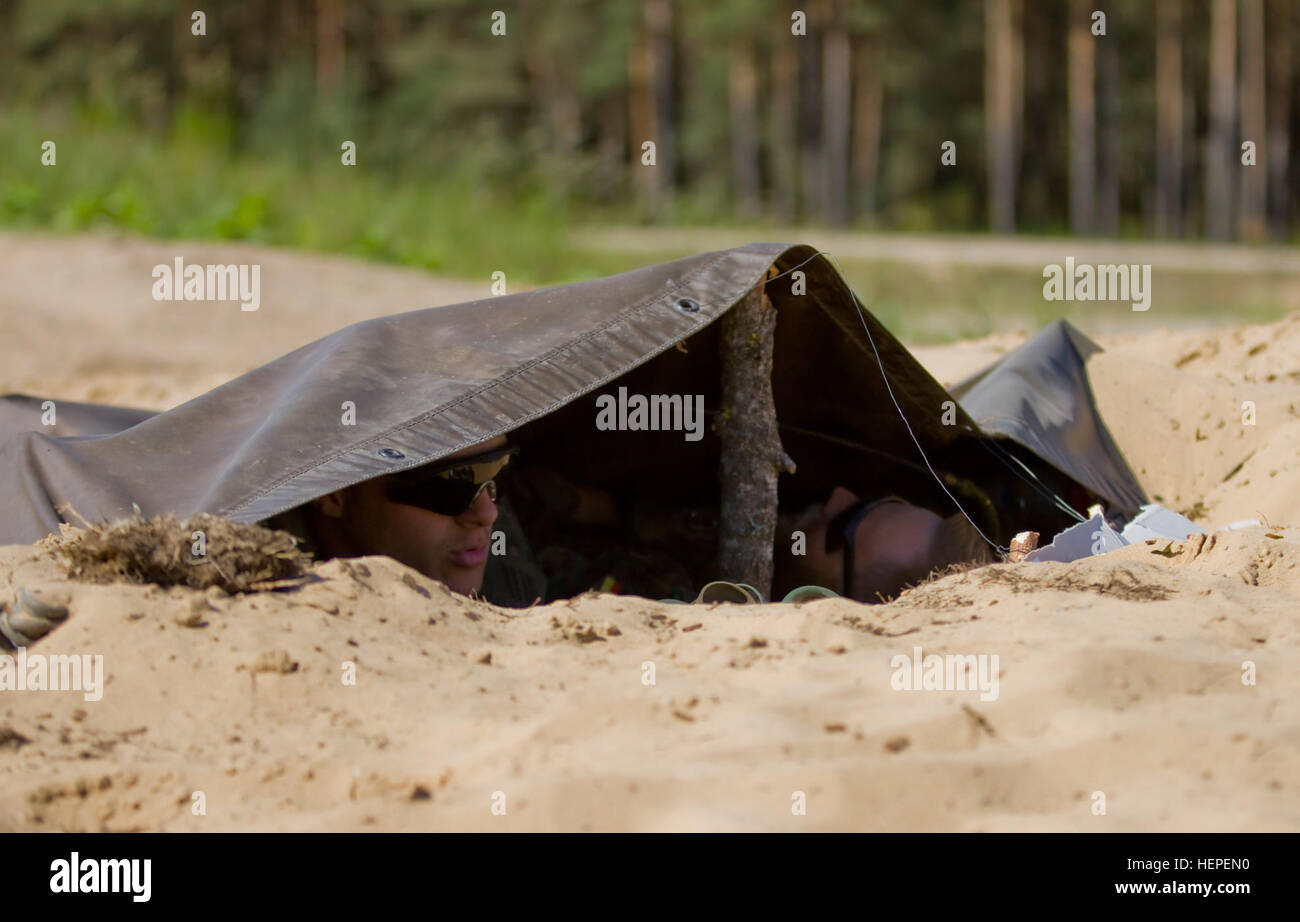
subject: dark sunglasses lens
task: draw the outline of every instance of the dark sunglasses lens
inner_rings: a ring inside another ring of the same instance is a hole
[[[481,492],[486,492],[495,503],[500,493],[499,486],[494,480],[479,484],[463,481],[450,481],[439,478],[431,478],[423,484],[392,484],[388,491],[388,498],[395,502],[414,506],[443,515],[453,517],[463,514],[473,505]]]

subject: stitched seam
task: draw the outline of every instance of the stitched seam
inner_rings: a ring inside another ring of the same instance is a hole
[[[661,296],[652,296],[614,316],[597,328],[553,349],[503,377],[367,440],[345,448],[312,465],[299,468],[236,504],[224,506],[218,515],[228,515],[247,507],[300,476],[325,466],[363,447],[392,437],[397,433],[412,429],[429,419],[447,412],[553,359],[562,352],[585,344],[617,324],[625,323],[650,306],[659,302]],[[730,249],[701,266],[673,286],[678,291],[735,253]],[[728,297],[729,303],[718,315],[698,325],[688,336],[706,327],[729,311],[744,293],[754,287],[755,283],[741,287]],[[517,428],[541,416],[548,415],[564,403],[546,407],[513,423],[509,429],[493,433],[491,437]],[[574,395],[567,403],[620,376],[636,365],[621,368]],[[676,339],[642,356],[640,364],[662,353],[680,341]],[[391,473],[419,466],[415,464],[402,468],[392,468]],[[361,482],[382,474],[372,474],[351,483]],[[783,255],[783,251],[772,258],[773,263]]]

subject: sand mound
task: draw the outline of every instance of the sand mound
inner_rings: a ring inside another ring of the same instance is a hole
[[[1268,523],[1179,542],[1152,542],[1071,564],[1000,564],[945,574],[876,607],[830,599],[796,605],[682,606],[597,594],[517,612],[466,599],[386,558],[315,564],[295,589],[228,595],[177,568],[191,546],[180,522],[140,541],[108,542],[101,557],[112,573],[178,584],[70,579],[57,540],[0,550],[0,608],[14,615],[24,594],[68,613],[28,654],[103,657],[102,698],[79,691],[0,691],[0,830],[868,830],[1293,831],[1300,827],[1300,570],[1300,357],[1300,315],[1272,326],[1108,339],[1089,367],[1105,419],[1148,490],[1212,528],[1251,517]],[[316,260],[268,253],[302,309],[222,315],[222,329],[194,338],[207,316],[152,304],[113,328],[147,266],[171,260],[175,244],[133,242],[96,247],[113,272],[76,271],[70,242],[58,244],[63,279],[96,278],[97,297],[50,296],[57,323],[0,297],[0,317],[20,331],[0,348],[10,387],[122,403],[189,395],[303,340],[308,306],[347,278],[376,312],[419,303],[382,273],[338,261],[327,277]],[[997,693],[899,689],[897,660],[937,656],[996,658]],[[953,380],[1013,342],[999,340],[924,351],[939,380]],[[279,566],[274,544],[257,537],[246,542],[250,578]],[[100,353],[120,356],[112,372],[87,379],[79,368]],[[71,342],[63,332],[81,309],[96,333]],[[95,348],[54,367],[35,358],[88,348]],[[206,262],[241,261],[213,246]]]
[[[1299,313],[1274,324],[1222,330],[1212,335],[1189,332],[1153,335],[1104,343],[1108,350],[1089,361],[1089,372],[1102,414],[1137,475],[1152,496],[1212,529],[1247,518],[1281,524],[1300,523],[1300,342]]]
[[[219,597],[184,587],[69,583],[49,550],[15,547],[0,552],[0,592],[66,590],[71,617],[33,650],[63,654],[102,653],[108,680],[100,702],[74,692],[5,694],[0,722],[0,830],[819,829],[1282,829],[1295,828],[1300,727],[1292,702],[1300,689],[1295,582],[1242,579],[1252,560],[1274,559],[1264,572],[1287,573],[1299,548],[1256,532],[1167,558],[1142,545],[1075,565],[993,565],[934,580],[881,607],[826,600],[798,605],[680,607],[600,594],[515,613],[466,599],[386,558],[336,561],[313,568],[318,580],[290,592]],[[891,688],[891,660],[923,652],[999,655],[1000,695],[988,702],[971,692],[906,692]],[[1109,798],[1106,816],[1090,811],[1097,790]],[[1256,664],[1258,685],[1242,685],[1245,662]],[[802,794],[808,814],[790,812]]]

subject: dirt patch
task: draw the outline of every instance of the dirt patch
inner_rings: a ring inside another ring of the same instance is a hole
[[[1043,563],[982,565],[937,576],[904,592],[891,604],[904,608],[921,608],[929,610],[948,610],[973,606],[977,598],[983,598],[982,588],[992,585],[1005,586],[1014,593],[1033,593],[1043,591],[1088,592],[1128,601],[1159,601],[1172,598],[1177,592],[1158,572],[1144,573],[1126,564],[1104,569],[1067,564]]]
[[[70,577],[91,582],[151,583],[166,587],[179,586],[201,589],[216,586],[230,593],[279,588],[286,580],[302,579],[313,559],[298,547],[294,536],[253,524],[242,524],[205,513],[183,521],[171,515],[147,518],[136,516],[108,526],[93,526],[87,529],[67,529],[62,536],[48,539]]]
[[[1171,587],[1143,576],[1130,567],[1120,566],[1104,569],[1078,568],[1067,565],[1034,564],[988,567],[978,572],[977,579],[980,585],[1001,584],[1018,593],[1052,590],[1071,592],[1091,592],[1128,601],[1159,601],[1171,598],[1175,593]]]

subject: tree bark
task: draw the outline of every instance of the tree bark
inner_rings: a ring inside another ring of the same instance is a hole
[[[1095,39],[1090,30],[1092,3],[1088,0],[1071,0],[1068,30],[1068,101],[1070,130],[1069,177],[1070,226],[1073,234],[1093,234],[1096,229],[1096,114],[1095,91]]]
[[[674,101],[674,78],[675,56],[673,36],[673,9],[669,0],[646,0],[645,7],[649,55],[649,82],[651,93],[654,138],[657,142],[656,197],[658,204],[662,206],[671,198],[676,182],[675,168],[676,158],[676,117]]]
[[[851,126],[851,45],[842,2],[835,0],[823,40],[823,94],[822,143],[823,157],[822,218],[830,226],[844,226],[849,220],[848,178],[849,174]]]
[[[766,293],[763,280],[722,318],[721,336],[722,398],[720,485],[719,578],[750,584],[770,599],[773,570],[773,552],[777,522],[778,474],[783,471],[794,473],[795,465],[781,446],[771,383],[776,312]]]
[[[1204,162],[1204,217],[1206,234],[1211,240],[1224,241],[1231,237],[1233,225],[1233,187],[1239,161],[1234,132],[1235,124],[1236,0],[1211,0],[1209,100],[1210,123]]]
[[[642,9],[645,33],[629,48],[629,145],[635,185],[651,211],[658,213],[666,207],[675,183],[675,126],[673,106],[673,71],[672,10],[669,0],[644,0]],[[648,141],[655,144],[655,162],[653,166],[643,164],[643,145]]]
[[[344,29],[344,13],[340,0],[316,0],[316,79],[318,92],[328,95],[338,89],[343,76],[345,48]]]
[[[1016,190],[1019,156],[1020,121],[1023,104],[1023,48],[1017,5],[1011,0],[985,0],[985,130],[987,147],[990,227],[997,233],[1015,232]]]
[[[805,39],[789,34],[778,34],[770,59],[771,80],[771,197],[774,213],[781,220],[789,221],[794,219],[798,210],[799,152],[799,127],[797,105],[799,85],[799,64],[798,43]]]
[[[796,39],[799,50],[799,72],[798,95],[799,133],[800,213],[804,218],[817,215],[820,202],[823,160],[821,123],[822,69],[820,5],[807,4],[807,35]]]
[[[883,79],[881,61],[881,43],[878,35],[873,34],[857,43],[853,61],[854,73],[853,164],[852,179],[860,215],[874,217],[876,210],[876,186],[878,178],[883,110]]]
[[[1267,148],[1264,9],[1262,0],[1241,0],[1241,78],[1240,95],[1241,129],[1237,145],[1237,162],[1241,177],[1240,220],[1240,234],[1244,240],[1262,241],[1267,235],[1266,210],[1268,153]],[[1240,163],[1240,143],[1251,140],[1256,145],[1256,162],[1254,167]]]
[[[1183,146],[1182,27],[1182,0],[1160,0],[1157,8],[1156,69],[1156,170],[1155,233],[1162,237],[1177,237],[1181,235],[1182,216]]]
[[[609,94],[600,104],[599,135],[597,152],[601,175],[622,195],[620,184],[625,174],[625,159],[624,140],[627,134],[627,108],[619,92]]]
[[[760,152],[758,130],[758,96],[757,51],[751,39],[735,42],[732,48],[729,73],[729,94],[732,176],[732,185],[738,212],[748,217],[756,216],[761,208]]]
[[[649,49],[645,37],[641,36],[630,44],[628,49],[627,124],[628,160],[633,179],[632,184],[643,201],[653,204],[656,186],[655,174],[659,168],[656,154],[656,166],[648,166],[643,163],[643,146],[645,142],[654,140],[654,123],[649,82]]]
[[[1096,206],[1095,215],[1097,233],[1108,236],[1116,236],[1119,231],[1120,203],[1119,148],[1120,100],[1118,46],[1118,36],[1108,35],[1092,37],[1096,51],[1097,77],[1097,125],[1098,129]]]
[[[1268,145],[1267,168],[1270,234],[1274,240],[1284,240],[1288,234],[1290,195],[1288,183],[1290,148],[1292,57],[1291,45],[1293,8],[1290,0],[1271,0],[1268,10],[1268,46],[1267,53],[1269,80],[1268,95]]]
[[[537,123],[548,121],[547,143],[551,150],[564,154],[571,154],[578,149],[581,139],[581,104],[578,94],[564,72],[562,65],[549,50],[540,43],[527,43],[524,48],[523,63],[529,82],[534,112],[533,120]]]

